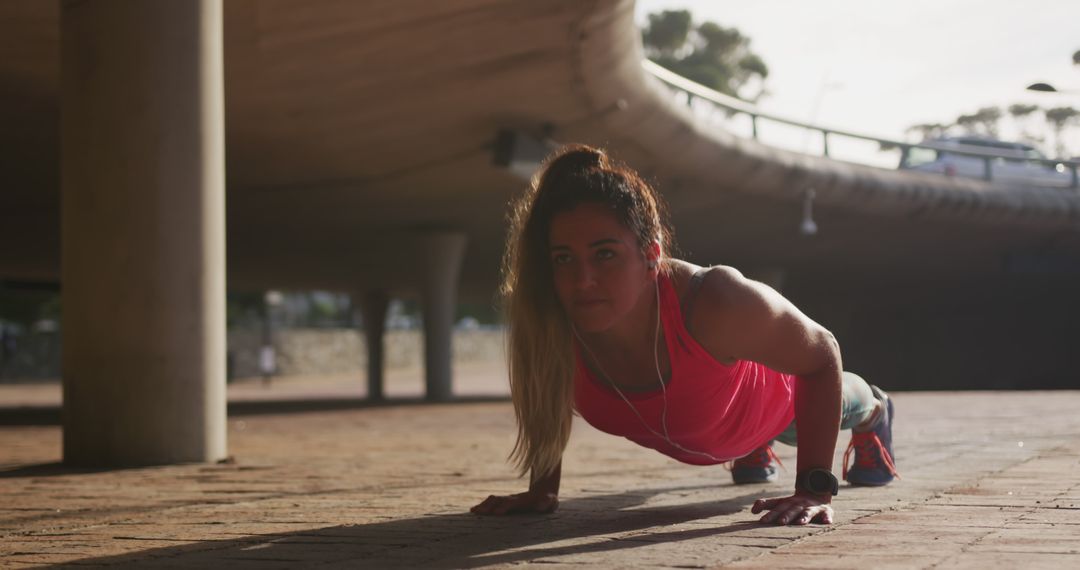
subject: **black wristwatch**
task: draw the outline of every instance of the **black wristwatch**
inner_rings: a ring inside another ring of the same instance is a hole
[[[796,477],[795,484],[795,489],[817,495],[837,495],[839,486],[838,481],[834,474],[830,471],[825,469],[816,468],[804,472],[798,473]]]

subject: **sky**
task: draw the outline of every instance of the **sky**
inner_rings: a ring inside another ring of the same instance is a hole
[[[905,129],[919,123],[951,123],[956,117],[993,104],[1004,108],[1014,103],[1080,107],[1080,66],[1072,65],[1072,54],[1080,48],[1080,0],[907,0],[902,2],[879,0],[637,0],[636,20],[643,25],[647,14],[668,9],[690,9],[696,22],[710,20],[727,27],[735,27],[751,39],[751,48],[763,58],[771,71],[765,85],[770,94],[758,103],[763,110],[795,119],[889,139],[912,139]],[[1049,94],[1025,90],[1033,82],[1047,82],[1060,89],[1074,89],[1075,93]],[[1080,155],[1080,128],[1074,128],[1066,140],[1070,155]],[[1003,120],[1001,139],[1015,138],[1018,132]],[[1051,138],[1039,148],[1052,156],[1054,146]]]

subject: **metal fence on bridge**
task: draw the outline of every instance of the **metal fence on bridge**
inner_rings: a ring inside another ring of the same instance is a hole
[[[945,149],[940,145],[910,142],[878,137],[815,125],[762,111],[752,104],[716,91],[680,76],[648,60],[643,60],[642,65],[646,73],[656,78],[670,89],[675,100],[688,107],[695,116],[705,121],[719,124],[730,132],[743,135],[770,145],[805,153],[816,150],[825,157],[861,163],[884,168],[893,168],[906,162],[914,149],[923,149],[982,160],[981,178],[989,182],[995,181],[996,167],[1006,161],[1037,165],[1062,174],[1061,182],[1053,184],[1038,180],[1030,180],[1031,185],[1076,189],[1080,188],[1080,161],[1072,160],[1023,157],[993,149],[981,150]],[[777,129],[792,129],[803,134],[802,143],[791,144],[792,137],[784,137]],[[838,146],[846,147],[847,152],[839,155],[836,151]],[[1064,172],[1069,172],[1071,176],[1065,177]]]

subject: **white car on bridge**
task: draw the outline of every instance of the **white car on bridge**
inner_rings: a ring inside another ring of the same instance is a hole
[[[1008,142],[985,137],[968,136],[931,139],[910,148],[902,157],[899,169],[915,170],[953,176],[988,179],[992,182],[1015,185],[1019,184],[1055,187],[1069,187],[1072,181],[1072,174],[1064,164],[1053,162],[1032,146],[1024,143]]]

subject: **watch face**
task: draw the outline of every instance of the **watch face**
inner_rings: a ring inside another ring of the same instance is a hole
[[[836,495],[838,491],[838,481],[831,471],[817,468],[798,474],[796,478],[796,489],[811,493],[817,495]]]
[[[833,481],[834,477],[828,472],[823,470],[813,470],[808,473],[807,482],[807,486],[811,492],[822,494],[833,492]]]

